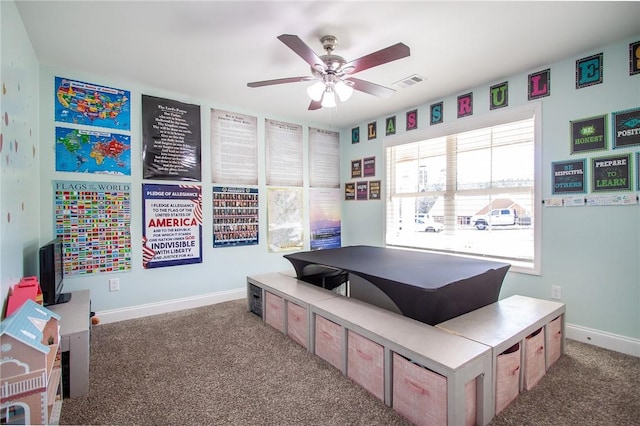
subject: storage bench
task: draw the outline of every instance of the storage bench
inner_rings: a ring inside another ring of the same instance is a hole
[[[506,375],[512,375],[517,371],[518,381],[518,393],[535,386],[541,377],[551,365],[564,351],[564,323],[565,305],[561,303],[516,295],[436,325],[438,328],[492,347],[493,367],[493,380],[491,396],[494,400],[495,411],[498,412],[514,399],[509,396],[510,379]],[[508,361],[513,355],[506,357],[505,351],[519,344],[517,359]]]
[[[247,294],[249,310],[262,317],[266,323],[287,335],[310,351],[314,352],[314,340],[310,331],[312,329],[309,304],[324,299],[338,297],[336,293],[305,283],[282,273],[268,273],[247,277]]]
[[[342,337],[343,362],[339,368],[349,377],[361,378],[361,370],[351,371],[349,361],[368,364],[372,366],[372,383],[363,383],[357,379],[353,379],[378,397],[380,379],[376,359],[379,353],[378,347],[382,350],[384,375],[383,380],[384,402],[415,424],[466,425],[470,424],[487,425],[492,417],[492,399],[491,352],[489,347],[403,316],[360,301],[343,297],[319,300],[310,305],[313,317],[339,325],[343,331],[335,334]],[[369,349],[361,353],[360,360],[354,360],[354,353],[365,344]],[[432,419],[425,409],[425,402],[438,412]]]

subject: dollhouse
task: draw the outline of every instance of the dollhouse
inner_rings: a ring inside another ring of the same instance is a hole
[[[24,424],[58,424],[62,400],[59,315],[29,299],[1,323],[0,340],[0,423],[13,425]]]

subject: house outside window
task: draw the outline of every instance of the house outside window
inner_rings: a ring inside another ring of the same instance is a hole
[[[540,238],[540,144],[538,140],[540,121],[537,107],[527,107],[477,120],[465,126],[462,120],[436,134],[431,129],[425,134],[408,141],[409,134],[399,141],[391,139],[386,145],[386,245],[418,249],[490,259],[512,263],[512,270],[538,274],[540,267],[539,244]]]

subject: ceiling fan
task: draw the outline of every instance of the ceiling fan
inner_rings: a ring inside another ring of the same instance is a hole
[[[396,90],[363,80],[352,77],[354,74],[370,68],[410,56],[410,48],[401,42],[349,62],[340,56],[332,54],[337,42],[337,37],[330,35],[323,36],[320,40],[327,54],[319,56],[296,35],[283,34],[277,37],[311,66],[311,76],[292,77],[247,83],[247,87],[257,87],[305,81],[316,81],[306,90],[312,100],[308,109],[315,110],[325,107],[336,107],[336,94],[342,103],[347,100],[355,90],[381,97],[390,97]]]

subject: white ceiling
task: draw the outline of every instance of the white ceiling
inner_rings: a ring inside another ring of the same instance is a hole
[[[556,61],[577,55],[596,53],[593,49],[640,34],[640,2],[561,2],[295,1],[237,1],[20,1],[16,2],[38,58],[42,64],[104,76],[102,84],[120,86],[121,82],[162,89],[185,96],[179,101],[202,100],[216,107],[331,128],[344,128],[455,94],[462,94],[478,85],[498,83],[515,74],[535,71]],[[246,84],[253,81],[310,75],[309,65],[275,37],[281,34],[296,34],[319,55],[324,54],[319,38],[330,33],[339,39],[335,52],[349,61],[399,42],[410,46],[412,56],[357,73],[355,77],[393,88],[393,83],[415,74],[425,77],[427,81],[397,91],[392,98],[385,99],[358,92],[338,108],[308,111],[307,81],[250,89]]]

